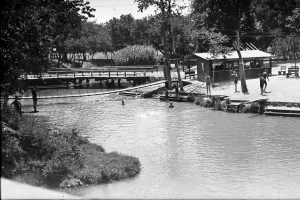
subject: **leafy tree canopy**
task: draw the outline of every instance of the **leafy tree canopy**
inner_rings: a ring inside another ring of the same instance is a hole
[[[82,0],[46,0],[42,1],[38,0],[5,0],[1,2],[1,63],[2,67],[1,70],[2,78],[1,83],[14,83],[21,72],[38,73],[49,67],[49,63],[48,56],[53,47],[60,48],[61,44],[69,37],[71,31],[80,25],[81,20],[94,16],[90,13],[95,10],[89,6],[89,2],[85,2]]]

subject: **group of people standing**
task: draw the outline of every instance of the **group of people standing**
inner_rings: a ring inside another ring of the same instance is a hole
[[[261,95],[264,95],[265,92],[266,94],[267,80],[269,81],[268,75],[268,71],[266,70],[261,74],[259,74],[260,86],[261,91]],[[204,82],[206,85],[206,93],[207,95],[211,95],[211,89],[212,83],[210,75],[207,73],[205,73],[205,77]],[[233,74],[235,87],[235,92],[238,92],[237,88],[238,80],[238,75],[236,72]]]

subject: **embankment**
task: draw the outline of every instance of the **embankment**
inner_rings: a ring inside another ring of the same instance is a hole
[[[50,126],[45,118],[24,114],[20,116],[10,109],[1,110],[2,146],[2,166],[1,171],[2,177],[16,180],[34,185],[58,188],[61,182],[67,179],[80,179],[85,184],[102,183],[132,177],[136,175],[140,172],[140,163],[137,158],[120,154],[116,152],[108,153],[100,146],[90,142],[74,129],[67,132],[61,131]]]

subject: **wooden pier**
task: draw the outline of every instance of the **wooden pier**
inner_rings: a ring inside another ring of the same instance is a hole
[[[265,115],[282,116],[296,117],[300,117],[300,109],[287,108],[281,107],[272,107],[270,108],[266,108],[264,113]]]
[[[124,68],[112,68],[93,70],[69,70],[49,71],[45,73],[38,75],[30,75],[24,74],[18,79],[27,85],[54,85],[61,84],[66,85],[71,83],[75,85],[77,84],[81,84],[83,81],[88,84],[91,80],[95,80],[96,82],[100,82],[104,81],[107,85],[112,87],[116,81],[119,87],[121,80],[125,80],[129,82],[134,86],[140,84],[150,81],[150,75],[148,75],[156,69],[154,67],[132,68],[128,67]]]

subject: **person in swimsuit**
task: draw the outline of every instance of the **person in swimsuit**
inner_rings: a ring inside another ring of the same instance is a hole
[[[260,79],[260,83],[261,95],[263,95],[264,90],[264,86],[266,81],[262,75],[260,73],[259,75]]]
[[[239,92],[237,90],[238,76],[236,72],[234,75],[234,77],[235,91],[235,92]]]
[[[208,94],[211,95],[211,87],[210,89],[211,85],[211,79],[209,75],[208,74],[207,72],[205,75],[205,82],[206,84],[207,96]]]
[[[263,73],[262,75],[265,81],[264,86],[263,92],[264,91],[265,92],[267,85],[267,79],[269,81],[267,68]]]

